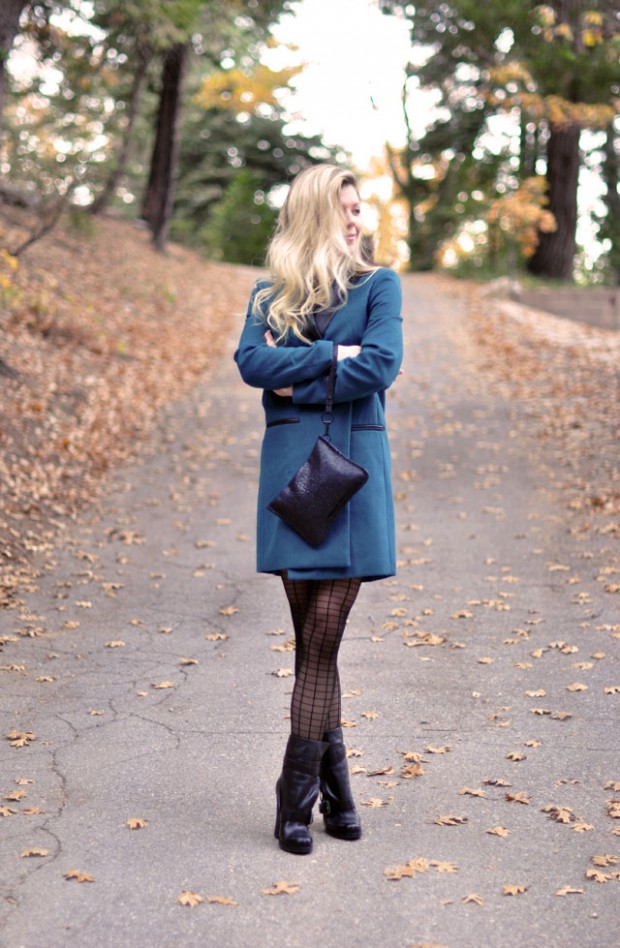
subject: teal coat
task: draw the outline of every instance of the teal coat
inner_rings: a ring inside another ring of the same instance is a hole
[[[266,428],[262,447],[258,499],[257,538],[257,571],[275,573],[286,570],[291,579],[319,579],[357,576],[370,581],[395,574],[395,540],[390,453],[385,424],[385,391],[398,375],[402,359],[401,287],[396,272],[381,268],[374,273],[361,277],[350,291],[346,304],[335,313],[321,338],[307,345],[290,332],[277,348],[268,347],[263,337],[267,324],[252,314],[252,300],[234,359],[246,384],[263,389]],[[326,396],[326,383],[334,345],[361,345],[361,354],[338,362],[335,390],[334,420],[329,431],[333,444],[368,470],[369,479],[338,517],[325,541],[318,548],[311,547],[266,507],[273,497],[285,486],[309,454],[318,435],[323,433],[322,415]],[[273,390],[293,385],[293,398],[276,396]]]

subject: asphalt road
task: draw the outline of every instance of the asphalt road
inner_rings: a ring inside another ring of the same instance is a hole
[[[281,853],[273,837],[274,787],[288,730],[292,635],[279,580],[254,573],[255,489],[262,422],[258,394],[242,386],[231,358],[183,404],[172,407],[140,462],[116,474],[101,510],[86,511],[23,608],[1,614],[0,695],[0,943],[3,948],[183,948],[189,946],[364,948],[374,946],[616,948],[620,919],[620,803],[620,627],[617,538],[603,529],[580,529],[584,514],[561,503],[553,445],[538,439],[526,408],[497,393],[478,375],[467,336],[464,301],[430,278],[406,276],[405,293],[406,361],[389,399],[400,566],[396,579],[364,586],[349,623],[341,657],[346,742],[365,833],[358,843],[331,839],[316,819],[311,857]],[[187,891],[204,899],[192,908],[177,901]],[[269,894],[284,881],[290,891]]]

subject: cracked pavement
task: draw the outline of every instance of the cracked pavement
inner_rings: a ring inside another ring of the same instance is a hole
[[[274,787],[288,730],[292,634],[279,581],[254,572],[255,489],[262,428],[259,393],[243,387],[230,357],[184,403],[170,407],[138,462],[114,474],[104,501],[78,518],[22,607],[0,614],[0,944],[5,948],[240,945],[293,946],[443,945],[451,948],[544,946],[616,946],[618,929],[620,797],[620,626],[617,537],[602,510],[586,531],[581,511],[567,508],[554,473],[563,466],[554,445],[541,439],[527,407],[494,390],[479,373],[467,332],[466,299],[430,277],[403,276],[406,343],[405,373],[389,394],[389,411],[398,529],[399,573],[393,580],[365,585],[350,620],[340,658],[347,745],[354,750],[352,784],[365,827],[363,839],[353,844],[329,838],[315,819],[313,856],[301,858],[280,852],[273,838]],[[412,877],[388,878],[384,871],[420,857],[429,863]],[[294,895],[265,896],[261,890],[283,880],[301,885]],[[199,893],[205,901],[191,909],[176,903],[182,891]],[[503,886],[524,886],[521,894],[503,895]],[[74,869],[95,881],[64,878]],[[131,819],[147,821],[141,830],[127,827]]]

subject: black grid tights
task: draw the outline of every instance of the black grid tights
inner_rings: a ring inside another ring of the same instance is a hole
[[[291,732],[297,736],[312,740],[322,740],[325,732],[341,725],[341,693],[337,659],[348,616],[359,591],[361,580],[356,578],[336,580],[291,580],[283,574],[284,587],[290,606],[296,639],[295,680],[291,705]]]

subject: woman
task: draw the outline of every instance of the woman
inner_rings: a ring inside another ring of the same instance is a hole
[[[254,289],[235,359],[245,383],[262,389],[267,426],[262,448],[258,506],[257,571],[281,575],[290,606],[296,641],[295,681],[291,707],[291,732],[277,786],[276,836],[283,850],[301,855],[312,852],[311,813],[320,791],[325,830],[334,837],[351,840],[361,837],[360,821],[352,798],[341,724],[341,698],[337,659],[346,622],[362,582],[384,578],[395,573],[394,517],[390,473],[390,457],[385,425],[385,391],[399,374],[402,352],[401,291],[396,273],[370,264],[361,244],[360,198],[353,174],[337,166],[317,165],[302,172],[293,181],[268,252],[267,263],[271,278]],[[267,507],[305,460],[322,430],[326,388],[334,351],[338,354],[331,442],[370,472],[368,481],[339,515],[323,544],[312,548]]]

